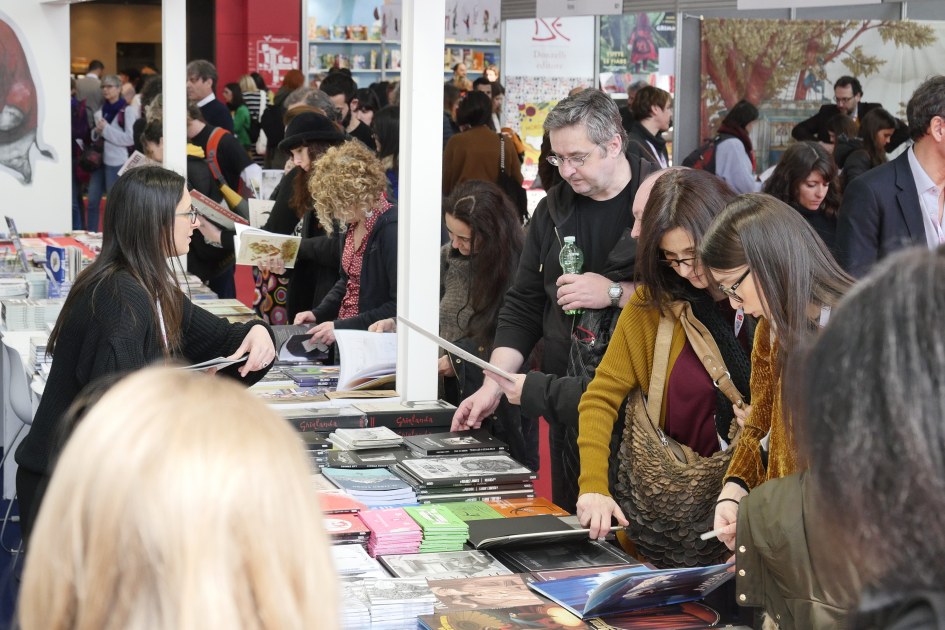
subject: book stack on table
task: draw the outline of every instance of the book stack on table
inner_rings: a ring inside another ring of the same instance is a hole
[[[408,484],[388,470],[383,468],[365,469],[338,469],[327,467],[321,470],[322,475],[338,487],[354,498],[362,502],[368,507],[389,507],[405,505],[411,505],[416,503],[416,494]]]
[[[419,524],[423,532],[423,538],[419,551],[424,552],[457,551],[462,549],[468,537],[468,525],[449,510],[438,505],[425,505],[423,506],[409,506],[405,508],[406,512]]]
[[[370,614],[370,629],[375,630],[384,629],[399,630],[416,627],[417,617],[421,615],[432,614],[436,600],[425,578],[378,578],[365,587]]]
[[[370,556],[375,557],[386,554],[415,554],[419,551],[423,535],[420,525],[410,517],[404,509],[400,508],[381,509],[369,510],[362,514],[362,519],[371,531],[367,549]]]
[[[330,550],[335,568],[339,576],[343,578],[358,577],[389,577],[389,575],[376,559],[372,558],[361,545],[331,545]]]
[[[463,456],[405,459],[390,468],[415,490],[419,503],[433,503],[534,497],[533,480],[537,478],[537,474],[503,453],[481,455],[473,454]]]
[[[325,527],[333,544],[355,544],[366,548],[371,531],[356,513],[342,513],[325,516],[324,521]]]
[[[331,443],[328,436],[325,433],[310,431],[298,433],[301,440],[302,440],[314,466],[319,469],[328,465],[328,454],[331,448]]]
[[[338,448],[343,450],[354,451],[372,449],[397,447],[403,443],[403,438],[386,427],[373,427],[371,428],[349,429],[338,429],[329,435],[329,440]]]
[[[459,551],[405,555],[388,555],[380,557],[380,563],[392,574],[398,577],[405,577],[435,579],[459,579],[513,574],[510,570],[499,562],[489,552],[476,550],[463,550]]]

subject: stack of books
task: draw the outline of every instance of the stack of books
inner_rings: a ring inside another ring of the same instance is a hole
[[[371,621],[370,606],[366,590],[379,578],[369,577],[356,579],[347,579],[340,589],[342,599],[341,603],[342,627],[346,629],[363,628],[371,628]]]
[[[406,512],[419,524],[423,531],[423,539],[420,546],[420,552],[426,552],[458,551],[462,549],[468,537],[468,525],[449,510],[438,505],[424,505],[424,506],[405,507]]]
[[[318,468],[322,468],[328,465],[328,454],[332,444],[325,433],[310,431],[305,432],[300,432],[299,436],[302,440],[314,466]]]
[[[328,387],[333,388],[337,387],[340,368],[339,366],[309,365],[303,366],[287,366],[282,369],[283,374],[289,377],[297,385],[301,387]]]
[[[335,568],[339,576],[344,578],[353,577],[388,577],[387,573],[376,559],[370,557],[362,545],[332,545],[330,549]]]
[[[30,337],[30,373],[39,373],[44,380],[47,377],[52,364],[52,356],[47,353],[47,345],[48,337],[44,335],[35,335]]]
[[[484,429],[470,431],[458,432],[442,432],[408,437],[403,441],[407,447],[416,454],[423,457],[444,456],[482,452],[508,451],[507,445],[493,436],[490,432]]]
[[[362,513],[362,519],[370,529],[371,533],[367,548],[369,555],[373,557],[386,554],[413,554],[418,553],[423,536],[421,528],[402,508],[373,509]]]
[[[348,494],[363,503],[368,507],[389,507],[416,504],[416,496],[411,487],[401,479],[386,469],[381,468],[367,469],[339,469],[328,467],[321,469],[322,475]]]
[[[432,503],[534,497],[533,480],[537,478],[537,474],[505,454],[405,459],[391,468],[413,487],[419,503]]]
[[[357,451],[332,449],[328,454],[328,466],[336,468],[385,468],[412,456],[411,452],[402,447],[365,450]]]
[[[370,626],[372,629],[385,628],[395,629],[412,628],[416,626],[418,616],[432,614],[436,600],[425,578],[387,578],[374,580],[366,590],[371,620]]]
[[[64,299],[2,299],[2,319],[4,327],[7,331],[38,330],[47,330],[47,325],[55,323],[63,306]],[[26,284],[22,282],[25,296]]]
[[[328,533],[333,544],[356,544],[366,547],[370,534],[370,530],[360,518],[358,514],[350,513],[342,513],[340,514],[326,515],[324,519],[325,528]]]
[[[329,435],[329,440],[338,448],[344,450],[360,450],[380,448],[390,448],[400,446],[403,442],[403,438],[388,428],[383,426],[379,427],[348,429],[338,429]]]

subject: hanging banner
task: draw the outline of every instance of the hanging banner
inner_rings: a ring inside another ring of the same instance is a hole
[[[568,18],[564,17],[509,20],[506,24],[505,74],[510,76],[533,77],[592,77],[594,73],[594,16]]]

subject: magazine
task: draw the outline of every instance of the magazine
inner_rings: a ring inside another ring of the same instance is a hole
[[[707,567],[659,570],[647,570],[629,569],[544,582],[531,583],[530,587],[540,594],[558,603],[582,618],[613,614],[639,609],[686,602],[701,599],[725,582],[733,577],[734,573],[728,571],[732,564],[721,564]]]

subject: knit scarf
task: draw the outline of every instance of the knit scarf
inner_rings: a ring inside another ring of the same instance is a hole
[[[751,140],[747,130],[743,127],[722,123],[718,129],[718,133],[728,134],[736,137],[742,142],[743,146],[751,161],[753,172],[756,167],[755,157]]]
[[[117,115],[127,106],[127,102],[123,98],[119,97],[113,104],[106,101],[103,102],[102,109],[103,118],[110,124]]]
[[[750,404],[750,373],[751,369],[750,354],[733,334],[733,322],[724,316],[723,312],[708,291],[697,289],[690,285],[683,288],[683,298],[690,304],[692,313],[709,331],[719,349],[722,358],[735,386],[744,397],[746,404]],[[728,441],[730,426],[734,416],[732,403],[721,390],[716,389],[717,398],[715,423],[717,431],[722,438]],[[746,317],[744,331],[748,338],[748,348],[752,346],[755,324],[752,318]]]

